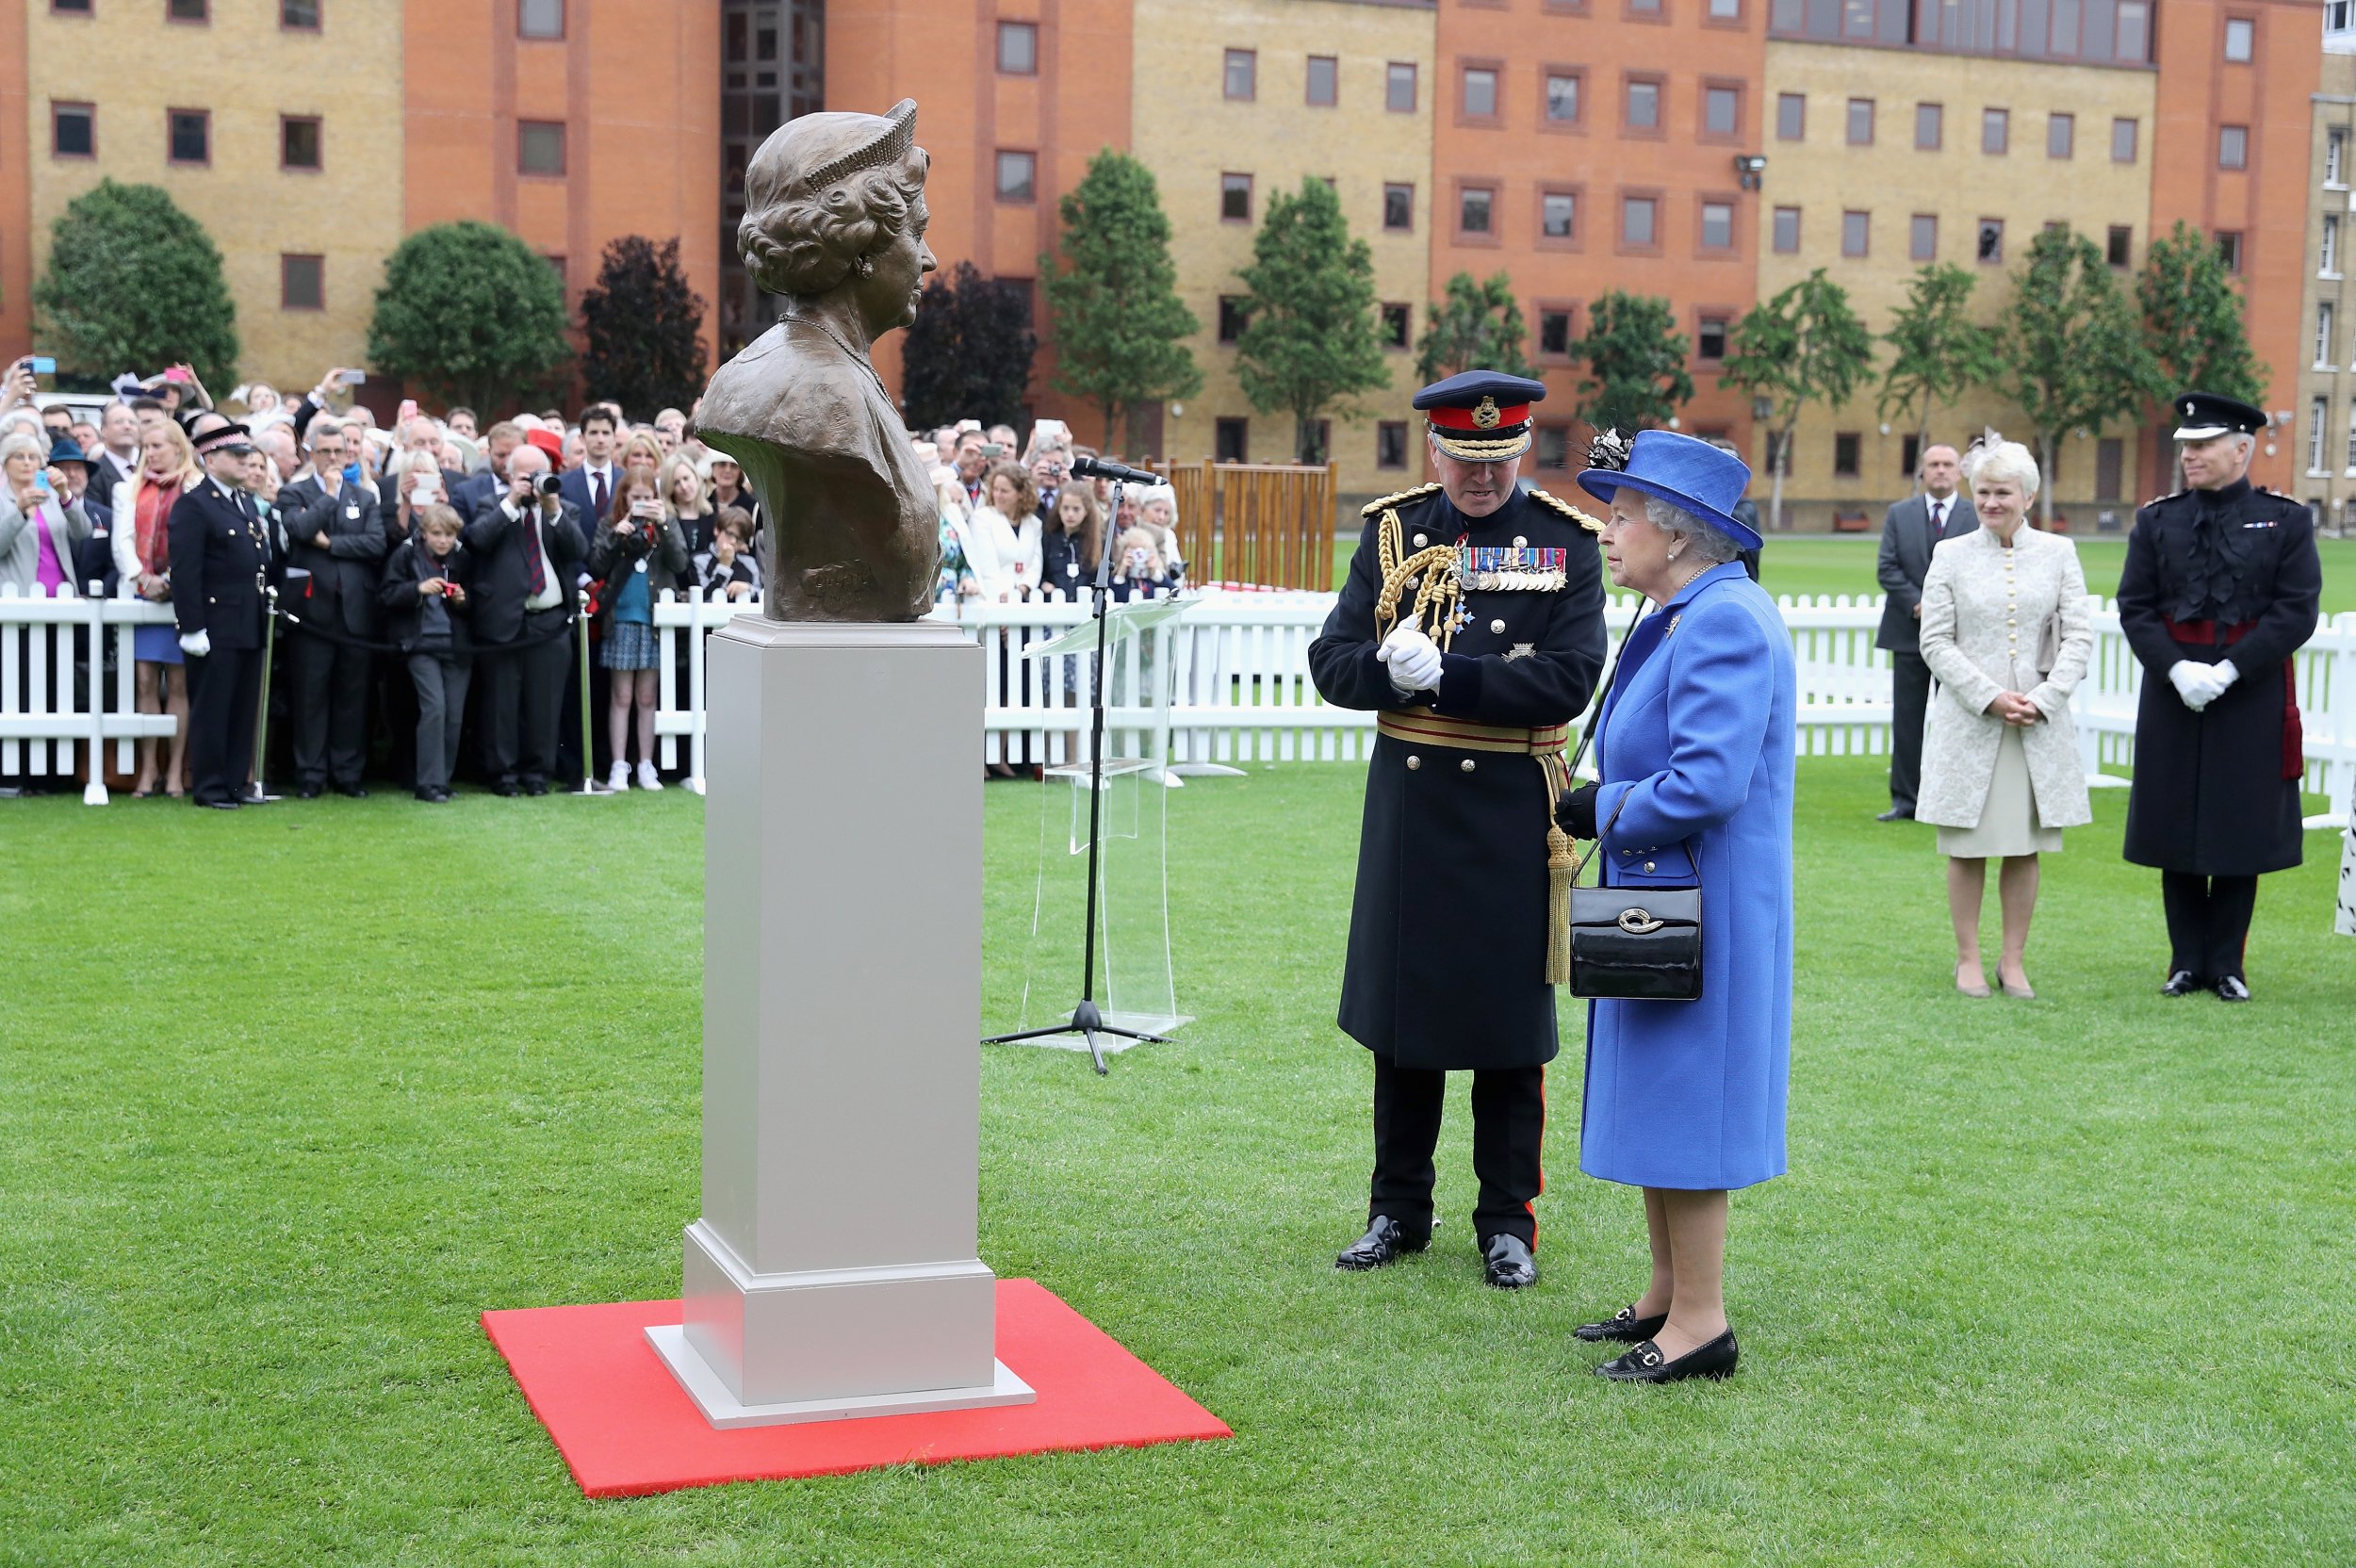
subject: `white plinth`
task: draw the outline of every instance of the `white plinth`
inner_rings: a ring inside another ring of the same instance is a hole
[[[743,1426],[1028,1402],[1032,1393],[994,1360],[994,1275],[976,1256],[982,810],[978,756],[983,651],[948,625],[777,623],[744,615],[712,635],[709,645],[703,1217],[685,1232],[682,1327],[648,1337],[714,1426]]]

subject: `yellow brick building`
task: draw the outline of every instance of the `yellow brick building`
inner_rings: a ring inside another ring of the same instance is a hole
[[[2128,287],[2148,249],[2155,74],[2149,69],[1976,57],[1769,40],[1762,122],[1768,165],[1759,207],[1758,297],[1764,301],[1820,267],[1843,286],[1869,332],[1887,332],[1917,270],[1928,261],[1953,262],[1980,275],[1972,314],[2001,331],[2025,249],[2046,224],[2066,221],[2104,249]],[[1883,427],[1876,406],[1889,347],[1880,344],[1873,383],[1846,408],[1808,410],[1795,433],[1785,525],[1822,529],[1832,515],[1865,516],[1877,528],[1883,508],[1911,491],[1909,431]],[[2124,525],[2135,503],[2136,432],[2127,425],[2067,441],[2050,482],[2057,508],[2080,532]],[[1931,438],[1961,441],[1988,424],[2025,443],[2033,438],[2018,409],[1999,392],[1981,390],[1934,417]]]
[[[2349,286],[2346,247],[2356,237],[2356,28],[2326,31],[2319,91],[2314,94],[2310,154],[2310,197],[2302,274],[2304,340],[2299,351],[2293,456],[2299,497],[2314,508],[2318,525],[2344,533],[2356,524],[2356,289]],[[2269,406],[2285,400],[2279,393],[2269,396]]]
[[[172,0],[136,5],[100,3],[80,13],[44,4],[26,7],[30,196],[35,276],[46,268],[52,225],[70,202],[106,178],[159,186],[212,235],[236,306],[242,376],[305,389],[328,365],[364,363],[366,332],[385,257],[403,236],[402,6],[395,3],[302,5],[227,3],[185,6],[189,21],[167,21],[185,8]]]
[[[1134,151],[1154,172],[1172,228],[1171,251],[1181,294],[1203,328],[1188,344],[1205,378],[1202,393],[1164,409],[1163,449],[1181,462],[1217,455],[1279,463],[1293,459],[1294,427],[1290,413],[1257,414],[1236,383],[1234,348],[1221,343],[1221,299],[1237,297],[1268,201],[1314,176],[1332,180],[1353,236],[1371,245],[1378,300],[1406,311],[1406,342],[1420,331],[1429,297],[1434,11],[1374,0],[1136,0]],[[1329,447],[1344,495],[1380,492],[1420,479],[1422,455],[1404,424],[1370,419],[1333,422]],[[1411,351],[1403,346],[1388,353],[1393,393],[1403,394],[1414,381]]]

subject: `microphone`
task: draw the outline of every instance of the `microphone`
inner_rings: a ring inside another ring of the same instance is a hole
[[[1155,485],[1164,482],[1163,477],[1155,473],[1094,457],[1074,456],[1070,469],[1076,476],[1110,479],[1119,482]]]

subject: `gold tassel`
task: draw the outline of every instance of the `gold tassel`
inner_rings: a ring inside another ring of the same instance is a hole
[[[1548,828],[1549,935],[1546,979],[1547,985],[1567,985],[1571,979],[1570,939],[1570,893],[1578,867],[1570,836],[1557,825]]]

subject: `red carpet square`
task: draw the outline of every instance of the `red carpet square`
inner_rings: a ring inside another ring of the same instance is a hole
[[[1031,1405],[725,1430],[712,1429],[645,1338],[645,1328],[682,1320],[677,1299],[485,1312],[482,1322],[587,1496],[636,1495],[726,1482],[839,1474],[875,1467],[1228,1437],[1231,1429],[1035,1281],[1005,1279],[996,1284],[997,1357],[1039,1395]]]

